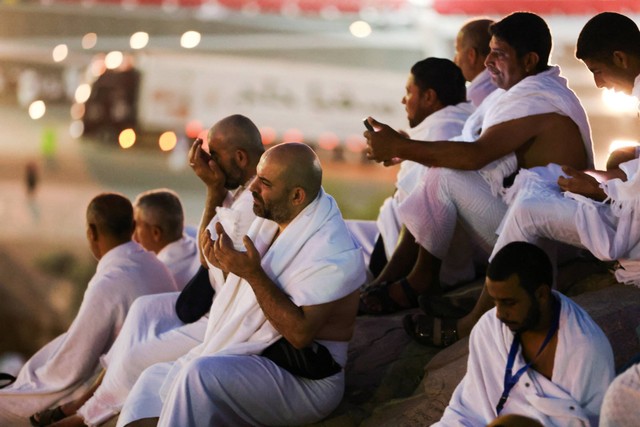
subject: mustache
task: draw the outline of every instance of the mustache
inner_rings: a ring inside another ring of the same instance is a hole
[[[255,201],[259,201],[260,203],[264,204],[264,202],[260,195],[256,192],[254,191],[253,190],[252,195]]]

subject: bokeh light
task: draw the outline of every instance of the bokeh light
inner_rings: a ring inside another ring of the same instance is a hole
[[[274,143],[276,138],[277,134],[274,128],[266,126],[267,127],[262,127],[259,129],[261,136],[263,145],[270,145]]]
[[[354,134],[347,137],[345,143],[348,150],[355,153],[359,153],[363,151],[366,147],[366,140],[363,136]]]
[[[185,128],[185,133],[188,138],[192,138],[193,139],[197,138],[200,133],[202,132],[203,128],[203,127],[202,123],[198,120],[192,120],[187,123],[187,124]]]
[[[283,142],[302,142],[304,141],[304,137],[303,133],[299,129],[293,128],[291,128],[286,131],[283,135]]]
[[[97,34],[93,32],[91,32],[84,35],[81,42],[83,49],[91,49],[96,46],[97,42]]]
[[[72,121],[69,127],[69,133],[71,137],[75,139],[79,138],[83,135],[84,131],[84,125],[82,121],[80,120],[76,120]]]
[[[196,31],[187,31],[181,36],[180,45],[184,48],[190,49],[198,46],[201,40],[201,34]]]
[[[327,150],[333,150],[338,146],[340,142],[339,137],[335,133],[331,132],[324,132],[318,136],[318,144],[320,148]]]
[[[32,102],[29,106],[28,111],[30,118],[34,120],[37,120],[43,117],[46,111],[46,106],[43,100],[37,100]]]
[[[169,151],[175,148],[177,141],[177,137],[175,133],[171,131],[167,131],[160,135],[158,142],[159,146],[162,151]]]
[[[85,83],[78,86],[75,92],[74,98],[77,103],[85,103],[89,98],[91,94],[91,86],[87,83]]]
[[[131,147],[135,144],[136,140],[136,135],[134,129],[128,128],[120,132],[118,139],[119,144],[122,148],[127,149]]]
[[[81,103],[75,103],[71,106],[70,111],[70,115],[73,120],[79,120],[83,118],[85,113],[86,107],[85,109],[85,104]]]
[[[618,113],[627,112],[636,112],[638,108],[638,101],[635,97],[628,95],[624,93],[605,88],[602,92],[602,99],[607,108],[614,112]]]
[[[65,60],[67,58],[68,54],[68,48],[66,44],[60,44],[56,46],[55,46],[52,52],[52,56],[54,61],[57,62],[61,62]]]
[[[121,66],[123,62],[123,57],[124,59],[123,53],[119,51],[110,51],[105,57],[105,64],[106,68],[112,70],[117,68]]]
[[[142,49],[148,45],[149,39],[149,34],[145,32],[141,31],[134,33],[130,38],[130,47],[133,49]]]
[[[349,29],[352,35],[359,38],[363,38],[367,37],[371,34],[372,30],[371,26],[365,21],[358,20],[353,22],[349,27]]]

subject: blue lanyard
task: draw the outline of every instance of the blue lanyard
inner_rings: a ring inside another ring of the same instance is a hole
[[[535,361],[550,341],[558,329],[559,325],[560,309],[561,305],[560,301],[555,300],[555,304],[554,317],[552,325],[535,357],[529,362],[518,370],[515,375],[512,375],[512,371],[515,360],[520,344],[520,339],[519,334],[515,334],[510,350],[505,371],[504,382],[504,389],[496,408],[497,415],[499,415],[503,408],[507,400],[511,390],[516,384],[520,378],[529,368]]]

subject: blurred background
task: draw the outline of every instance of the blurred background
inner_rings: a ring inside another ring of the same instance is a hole
[[[415,62],[429,56],[453,58],[455,33],[466,20],[480,15],[497,19],[516,10],[532,10],[547,19],[555,39],[551,62],[558,64],[588,111],[595,145],[596,166],[602,167],[612,146],[635,144],[640,136],[637,101],[623,95],[595,88],[590,73],[574,56],[575,39],[586,20],[603,10],[621,11],[640,23],[640,2],[633,0],[237,0],[4,0],[0,5],[0,343],[0,371],[10,369],[69,325],[95,266],[84,239],[84,211],[89,200],[100,191],[119,191],[132,198],[149,188],[170,187],[182,197],[188,225],[197,226],[203,201],[203,186],[186,165],[186,153],[192,141],[222,117],[236,113],[246,114],[259,126],[265,146],[285,141],[303,141],[316,149],[325,170],[325,189],[333,194],[346,218],[374,219],[382,200],[392,193],[397,167],[387,168],[363,159],[362,118],[370,115],[399,129],[407,127],[402,98],[408,71]]]

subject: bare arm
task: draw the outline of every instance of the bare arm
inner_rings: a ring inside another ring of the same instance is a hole
[[[222,204],[228,192],[224,187],[225,177],[219,167],[202,148],[203,140],[198,138],[193,144],[188,154],[189,162],[195,173],[203,182],[206,186],[207,190],[204,207],[198,234],[199,251],[201,264],[205,267],[207,267],[202,249],[206,241],[206,229],[216,213],[216,208]]]
[[[222,269],[233,273],[247,281],[253,289],[257,300],[267,319],[294,347],[301,349],[311,344],[327,321],[340,300],[318,305],[300,307],[293,303],[289,298],[267,275],[260,264],[261,258],[253,243],[249,237],[244,237],[245,252],[236,251],[229,237],[224,231],[220,223],[216,223],[216,229],[218,236],[213,248],[214,254]]]
[[[618,173],[615,171],[619,171],[618,176],[614,177],[622,178],[621,174],[626,178],[626,174],[619,169],[619,165],[623,163],[637,158],[636,153],[636,147],[626,147],[615,150],[611,153],[608,158],[606,166],[607,171],[610,171],[614,173]]]
[[[541,121],[538,116],[531,116],[513,120],[496,125],[483,131],[482,135],[472,145],[466,142],[448,141],[432,141],[428,142],[411,140],[404,137],[386,125],[369,118],[373,126],[379,130],[375,132],[366,131],[363,135],[367,138],[370,151],[369,158],[381,162],[386,162],[395,157],[416,161],[427,166],[435,166],[466,170],[476,170],[516,150],[534,138],[540,131]]]

